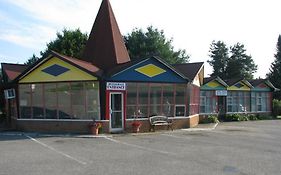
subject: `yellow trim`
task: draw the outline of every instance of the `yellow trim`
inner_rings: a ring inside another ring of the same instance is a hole
[[[86,72],[56,57],[53,57],[45,63],[41,65],[37,68],[31,72],[29,74],[19,81],[19,83],[28,83],[45,82],[49,82],[68,81],[82,81],[97,80],[97,77],[93,76]],[[70,70],[68,71],[67,71],[57,76],[54,76],[49,74],[42,71],[43,70],[55,64],[66,68]]]
[[[221,86],[221,84],[220,84],[216,81],[212,81],[208,83],[207,82],[207,86],[212,87],[210,88],[215,88],[219,86]]]
[[[241,81],[238,82],[231,86],[226,89],[229,90],[234,90],[232,91],[238,90],[236,91],[240,90],[245,91],[250,91],[251,90],[246,84]],[[243,85],[241,88],[236,87],[235,84],[236,84],[239,83]]]
[[[143,66],[136,69],[135,69],[136,71],[145,75],[151,78],[155,76],[159,75],[166,72],[167,71],[159,67],[154,65],[155,64],[149,64],[144,66]]]

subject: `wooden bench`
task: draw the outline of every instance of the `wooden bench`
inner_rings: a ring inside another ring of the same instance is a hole
[[[173,130],[172,124],[172,120],[169,120],[167,116],[151,116],[150,118],[149,116],[150,127],[150,131],[153,131],[151,130],[155,131],[155,126],[167,126],[167,129],[169,129]]]

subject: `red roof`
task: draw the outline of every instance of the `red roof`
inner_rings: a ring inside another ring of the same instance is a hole
[[[5,63],[1,63],[1,68],[2,66],[3,71],[7,77],[9,82],[13,80],[24,71],[29,67],[27,65],[19,64]]]
[[[111,69],[120,64],[125,63],[130,61],[130,58],[121,34],[117,23],[112,9],[109,0],[103,0],[98,13],[87,42],[83,55],[82,59],[86,61],[90,62],[104,70],[107,71]]]

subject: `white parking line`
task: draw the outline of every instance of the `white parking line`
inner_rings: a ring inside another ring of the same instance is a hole
[[[148,151],[155,152],[167,155],[167,154],[170,155],[177,155],[175,154],[170,152],[164,151],[159,150],[146,147],[145,147],[138,145],[132,144],[125,142],[119,141],[112,138],[107,137],[103,137],[108,140],[116,143],[125,145],[136,148]]]
[[[25,135],[26,137],[35,142],[41,145],[42,146],[47,148],[53,151],[66,157],[79,163],[79,164],[86,165],[87,163],[77,159],[67,154],[55,149],[55,148],[52,147],[44,143],[39,141],[32,137],[28,135]]]

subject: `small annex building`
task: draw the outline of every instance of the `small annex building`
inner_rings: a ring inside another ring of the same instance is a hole
[[[272,111],[272,93],[279,89],[275,88],[269,80],[263,79],[247,80],[242,78],[240,79],[223,80],[219,77],[209,77],[204,79],[204,84],[200,88],[200,116],[213,115],[223,115],[236,113],[247,114],[261,114],[270,115]]]
[[[1,63],[4,81],[3,88],[5,96],[5,111],[10,120],[11,125],[18,129],[28,131],[69,132],[89,132],[88,124],[94,120],[102,123],[103,132],[131,132],[131,123],[136,120],[142,123],[141,132],[149,131],[149,125],[148,116],[163,115],[173,119],[173,128],[184,128],[196,126],[199,121],[199,105],[200,87],[203,83],[204,69],[203,63],[199,63],[171,65],[165,62],[159,57],[153,56],[141,59],[131,60],[114,16],[109,0],[103,0],[90,34],[81,60],[69,57],[53,51],[48,57],[39,60],[29,67],[22,65]]]

